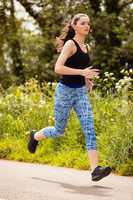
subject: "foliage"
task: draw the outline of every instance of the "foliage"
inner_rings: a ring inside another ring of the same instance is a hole
[[[101,91],[103,95],[112,94],[112,95],[116,95],[122,93],[124,96],[124,93],[129,96],[129,95],[132,96],[133,90],[133,69],[129,68],[131,69],[122,69],[120,72],[121,78],[119,79],[116,78],[114,74],[115,73],[109,72],[104,72],[104,75],[100,76],[97,76],[95,79],[95,88],[96,88]]]
[[[1,91],[0,96],[0,158],[12,159],[29,162],[34,162],[47,163],[54,165],[72,167],[82,169],[88,169],[90,165],[87,157],[87,153],[85,147],[85,139],[78,119],[75,112],[71,110],[67,125],[63,137],[53,138],[49,138],[46,140],[40,142],[36,155],[31,155],[27,150],[28,134],[31,129],[39,130],[43,127],[54,126],[54,115],[53,110],[54,92],[56,85],[56,81],[51,84],[44,82],[41,86],[36,79],[31,79],[23,85],[17,86],[12,86],[6,90]],[[118,93],[116,97],[109,94],[103,97],[101,92],[96,89],[89,95],[94,115],[94,122],[97,138],[97,142],[100,153],[100,164],[108,164],[114,168],[114,172],[124,175],[133,175],[133,172],[131,166],[133,162],[133,136],[132,131],[133,105],[130,98],[125,98],[125,94],[128,96],[128,90],[126,90],[126,94]]]
[[[133,106],[132,102],[133,94],[133,71],[132,67],[133,63],[133,20],[131,0],[110,0],[94,0],[74,0],[70,1],[66,0],[57,1],[45,0],[38,0],[34,1],[26,0],[17,0],[17,3],[24,8],[28,18],[26,21],[32,18],[32,23],[35,29],[32,31],[24,28],[25,18],[17,18],[17,9],[15,0],[2,0],[0,4],[0,81],[0,158],[14,159],[22,161],[38,162],[70,167],[86,169],[90,166],[85,149],[85,140],[78,120],[75,113],[71,111],[64,137],[58,138],[50,138],[40,143],[36,156],[32,155],[27,152],[27,143],[29,130],[34,129],[40,129],[47,126],[54,126],[54,101],[54,91],[58,79],[58,75],[54,73],[54,66],[58,56],[54,44],[56,35],[58,36],[66,21],[76,14],[80,12],[88,14],[90,17],[92,33],[86,38],[86,42],[90,44],[92,50],[90,51],[91,61],[91,65],[98,67],[101,71],[101,75],[95,79],[94,90],[90,96],[90,99],[93,105],[94,119],[98,145],[100,152],[100,162],[104,164],[110,164],[117,173],[125,175],[133,175],[133,137],[132,130]]]
[[[92,33],[88,36],[87,41],[91,45],[92,49],[91,55],[92,57],[92,64],[103,70],[103,74],[107,71],[116,74],[116,79],[120,78],[120,73],[121,68],[125,68],[127,66],[128,69],[132,67],[133,47],[132,37],[133,23],[131,1],[118,1],[114,0],[108,1],[97,0],[93,1],[89,0],[81,1],[82,0],[71,1],[63,0],[59,1],[55,0],[42,1],[38,0],[32,2],[28,0],[17,0],[17,5],[16,7],[16,1],[5,0],[0,3],[0,23],[1,27],[0,34],[0,77],[1,83],[4,88],[8,88],[13,84],[18,84],[24,83],[31,78],[37,78],[41,84],[44,80],[51,81],[58,80],[58,76],[54,72],[54,65],[58,56],[55,47],[54,48],[55,37],[59,35],[61,30],[63,27],[65,22],[69,20],[75,13],[82,12],[90,15]],[[27,21],[32,19],[32,23],[35,28],[33,31],[27,30],[23,27],[25,20],[22,16],[21,20],[18,16],[18,6],[23,7],[28,15]]]

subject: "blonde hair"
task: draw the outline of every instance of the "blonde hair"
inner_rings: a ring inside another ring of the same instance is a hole
[[[88,17],[88,15],[83,13],[79,13],[75,15],[74,16],[73,18],[66,23],[65,24],[65,25],[61,33],[57,38],[56,36],[55,46],[57,50],[57,52],[60,52],[66,41],[73,38],[75,35],[75,31],[73,27],[73,25],[76,25],[77,21],[82,17]]]

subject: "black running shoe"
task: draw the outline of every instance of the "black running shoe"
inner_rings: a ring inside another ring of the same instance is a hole
[[[38,141],[34,139],[34,135],[36,131],[33,130],[31,131],[30,132],[28,145],[28,149],[30,153],[35,153],[37,145],[38,145]]]
[[[97,166],[91,174],[92,176],[92,181],[98,181],[103,178],[110,174],[112,169],[109,167],[105,167]]]

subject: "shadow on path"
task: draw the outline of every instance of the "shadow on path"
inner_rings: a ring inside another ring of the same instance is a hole
[[[101,196],[105,197],[103,196],[110,196],[112,195],[108,194],[109,190],[110,190],[114,189],[111,187],[99,186],[95,185],[89,186],[79,186],[75,185],[62,182],[58,181],[50,180],[45,179],[36,177],[32,177],[32,179],[37,180],[38,180],[51,183],[60,184],[60,186],[66,189],[69,189],[69,191],[67,192],[72,193],[77,193],[85,195]]]

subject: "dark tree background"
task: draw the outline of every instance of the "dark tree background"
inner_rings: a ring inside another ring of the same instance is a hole
[[[131,68],[133,63],[133,14],[132,16],[133,8],[133,0],[56,0],[1,0],[0,3],[0,77],[0,84],[5,88],[9,87],[12,84],[22,84],[31,77],[35,77],[41,82],[45,80],[48,81],[52,81],[59,78],[54,72],[54,64],[58,55],[54,46],[55,37],[60,34],[60,31],[63,27],[64,22],[70,19],[75,14],[81,12],[88,14],[91,20],[92,32],[87,39],[92,47],[92,57],[93,65],[100,67],[104,71],[110,71],[115,73],[119,79],[119,73],[122,68]],[[23,23],[23,19],[17,19],[17,10],[16,3],[19,3],[25,10],[29,17],[32,17],[33,23],[37,26],[39,31],[37,32],[25,29],[22,25]]]

